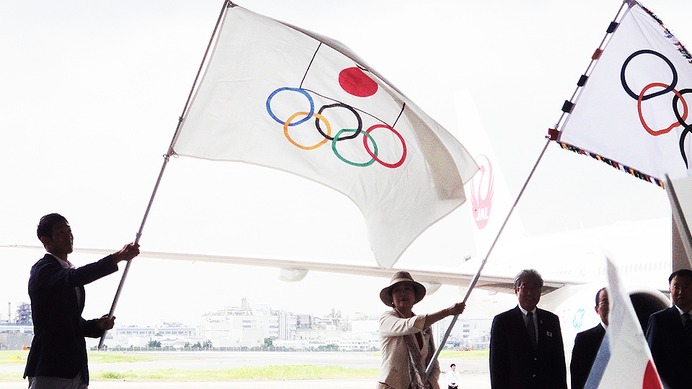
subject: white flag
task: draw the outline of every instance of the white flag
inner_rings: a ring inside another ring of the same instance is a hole
[[[690,130],[692,123],[692,57],[686,49],[652,13],[634,1],[628,1],[629,6],[593,68],[588,80],[575,101],[571,113],[563,123],[558,139],[564,147],[604,161],[617,168],[663,186],[662,181],[667,173],[673,179],[692,175],[692,136]]]
[[[662,385],[645,338],[630,299],[620,283],[617,270],[608,258],[607,265],[609,283],[608,292],[610,303],[610,309],[609,324],[584,389],[609,388],[620,388],[663,389]]]
[[[380,266],[391,267],[410,243],[429,226],[465,202],[464,185],[477,169],[473,159],[455,138],[340,43],[231,5],[227,10],[219,30],[214,49],[201,82],[173,145],[174,152],[180,155],[222,161],[241,161],[283,170],[324,184],[348,196],[360,209],[365,219],[371,248]]]

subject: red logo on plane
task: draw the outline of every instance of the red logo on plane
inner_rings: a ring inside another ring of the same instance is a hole
[[[494,190],[494,177],[492,169],[492,165],[488,157],[484,155],[480,155],[475,159],[480,169],[473,178],[471,188],[471,197],[473,216],[476,223],[479,229],[483,229],[487,224],[490,218],[492,205],[492,201]]]

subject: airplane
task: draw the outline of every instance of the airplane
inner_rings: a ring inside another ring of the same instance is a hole
[[[631,300],[643,329],[651,313],[670,306],[667,278],[671,271],[686,265],[671,256],[671,220],[667,218],[651,220],[625,221],[610,225],[531,236],[524,230],[520,220],[512,217],[474,287],[494,293],[512,294],[515,275],[522,269],[534,267],[542,274],[545,282],[540,307],[554,312],[560,317],[566,349],[570,350],[576,333],[596,325],[598,318],[593,311],[595,292],[607,284],[605,254],[613,259],[629,290]],[[483,258],[498,232],[499,227],[512,206],[505,179],[488,141],[483,131],[476,131],[477,139],[462,139],[469,148],[486,152],[476,158],[481,170],[467,186],[469,202],[459,210],[473,226],[478,255],[465,258],[459,267],[447,270],[429,269],[424,265],[409,263],[389,269],[359,264],[308,261],[285,258],[272,258],[152,251],[142,251],[140,257],[183,261],[221,263],[232,265],[247,265],[279,269],[279,279],[290,282],[300,282],[310,271],[374,277],[388,279],[395,270],[407,270],[419,281],[425,284],[429,294],[435,293],[442,285],[451,285],[466,290],[476,274]],[[468,96],[458,95],[458,107],[471,107],[470,111],[459,113],[475,128],[482,128],[481,124],[473,120],[478,117]],[[105,255],[112,251],[95,248],[75,248],[78,253]],[[37,248],[36,246],[12,245],[17,248]]]
[[[534,260],[524,259],[511,264],[493,257],[481,274],[474,288],[494,293],[513,294],[514,276],[523,268],[536,268],[542,275],[545,281],[539,306],[557,314],[560,318],[566,350],[570,352],[575,334],[594,325],[599,321],[593,310],[595,293],[608,282],[603,254],[596,247],[562,256],[574,266],[567,266],[562,262],[548,268],[536,258],[554,256],[556,252],[564,251],[564,238],[556,234],[549,237],[532,238],[527,237],[521,245],[513,244],[513,256],[527,258],[534,255]],[[465,292],[473,279],[479,262],[478,258],[471,258],[460,267],[465,270],[444,271],[413,267],[388,269],[372,266],[287,259],[166,252],[142,251],[138,258],[145,258],[195,262],[204,262],[272,268],[279,269],[279,279],[288,282],[300,282],[311,272],[333,273],[389,279],[395,270],[408,270],[417,281],[424,284],[429,294],[433,294],[443,285],[458,287],[460,292]],[[635,257],[630,250],[614,252],[614,259],[626,254],[628,260],[618,262],[619,273],[629,287],[628,291],[639,320],[644,330],[650,314],[670,306],[670,300],[667,294],[667,279],[672,267],[669,253],[660,253],[656,258],[654,253],[643,251]],[[661,236],[670,238],[670,220],[657,220],[648,222],[624,223],[617,227],[622,237],[628,236],[634,240],[652,238],[646,234],[655,229],[664,231]],[[110,254],[112,250],[93,248],[75,248],[75,252],[103,256]],[[606,234],[607,228],[591,230],[592,237],[603,236],[614,237]],[[22,245],[11,245],[19,249],[41,249],[36,246]],[[540,252],[534,248],[538,243],[542,246]]]
[[[527,238],[520,225],[513,230],[504,231],[499,244],[507,247],[503,253],[499,247],[491,256],[476,288],[512,293],[512,278],[520,268],[534,264],[546,279],[545,294],[540,305],[549,309],[562,310],[562,302],[566,308],[563,323],[570,323],[581,314],[585,320],[596,315],[584,314],[592,311],[592,296],[577,296],[579,290],[586,290],[585,294],[593,294],[606,281],[601,277],[603,266],[600,262],[600,243],[593,243],[587,248],[584,243],[599,237],[608,237],[609,232],[604,229],[593,230],[591,235],[586,231]],[[332,271],[347,274],[373,275],[388,278],[394,269],[381,269],[374,266],[352,266],[345,264],[328,264],[279,258],[267,259],[236,256],[232,257],[174,253],[145,253],[141,256],[241,264],[279,268],[281,279],[297,281],[304,278],[309,271]],[[460,266],[443,271],[432,271],[413,267],[411,263],[400,263],[414,274],[416,278],[427,283],[431,292],[443,284],[467,287],[470,280],[477,270],[481,260],[487,249],[487,243],[494,235],[490,222],[476,239],[486,241],[479,243],[475,255],[460,253]],[[670,259],[664,255],[649,258],[634,249],[623,254],[628,263],[620,268],[633,268],[628,277],[640,273],[649,276],[647,280],[641,280],[641,284],[648,285],[652,291],[644,296],[665,297],[665,282],[671,266]],[[622,231],[611,240],[639,242],[649,238],[636,232],[653,230],[670,231],[669,220],[663,220],[653,224],[630,222],[613,227]],[[486,208],[474,208],[480,217],[494,222],[497,218],[506,215],[507,209],[496,205],[491,212]],[[555,264],[554,268],[544,270],[541,257],[554,258],[558,256],[576,266]],[[503,195],[499,178],[495,183],[493,195],[498,199]],[[470,201],[458,211],[471,215]],[[569,325],[575,329],[585,328],[586,324],[577,320],[575,325]],[[667,238],[656,238],[665,249]],[[652,274],[647,266],[662,270]],[[470,150],[484,150],[473,146],[469,144]],[[468,127],[479,128],[473,123],[466,123]],[[509,222],[518,223],[515,215]],[[516,232],[514,240],[507,241]],[[606,241],[602,246],[609,247]],[[494,163],[496,173],[498,164]],[[511,203],[511,196],[506,202]]]

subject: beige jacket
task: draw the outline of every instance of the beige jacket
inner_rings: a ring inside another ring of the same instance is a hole
[[[405,389],[409,388],[411,381],[409,354],[403,335],[409,335],[423,331],[426,315],[418,315],[411,318],[399,318],[395,311],[391,310],[382,314],[379,321],[379,330],[380,334],[382,362],[380,370],[379,381],[394,389]],[[428,345],[434,343],[431,331],[423,332],[423,346],[421,352],[426,368],[433,355],[429,350],[434,349]],[[434,389],[439,389],[438,381],[440,373],[439,363],[436,361],[431,372],[429,381]]]

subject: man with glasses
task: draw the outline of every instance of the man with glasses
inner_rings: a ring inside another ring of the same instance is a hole
[[[601,322],[594,327],[577,334],[575,339],[570,366],[571,380],[571,389],[583,389],[585,385],[595,359],[603,339],[605,335],[608,324],[609,306],[608,293],[605,287],[599,290],[596,295],[595,311],[599,315]]]
[[[652,355],[655,364],[665,389],[689,389],[692,385],[692,320],[689,316],[692,312],[692,270],[682,269],[674,272],[669,276],[669,289],[673,306],[650,315],[646,336]]]
[[[543,285],[543,279],[535,269],[521,271],[514,280],[514,290],[518,300],[518,306],[495,316],[491,327],[489,364],[490,368],[491,388],[496,389],[566,389],[566,366],[560,325],[558,317],[549,311],[537,308]]]

